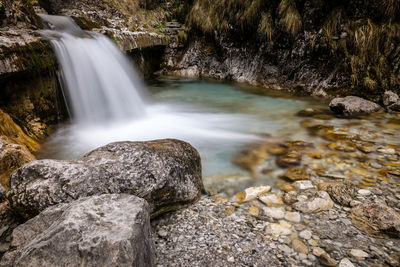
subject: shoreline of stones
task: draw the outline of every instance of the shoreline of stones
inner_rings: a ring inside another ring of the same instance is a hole
[[[201,196],[203,185],[199,153],[190,144],[177,140],[159,140],[148,142],[123,142],[110,144],[92,151],[80,159],[69,161],[42,160],[28,163],[13,173],[7,199],[0,208],[1,227],[0,232],[0,252],[4,254],[0,261],[0,266],[108,266],[112,265],[125,266],[335,266],[400,266],[400,189],[398,185],[400,174],[400,144],[389,143],[396,135],[399,123],[396,118],[388,117],[383,134],[353,122],[346,129],[326,124],[332,116],[323,111],[308,109],[297,114],[306,118],[302,124],[311,134],[328,142],[316,145],[302,141],[266,142],[250,148],[235,159],[235,163],[248,170],[253,177],[243,179],[243,175],[226,175],[204,179],[204,184],[210,196]],[[374,112],[377,108],[367,112],[364,108],[370,104],[351,97],[334,102],[345,110],[340,113],[344,116]],[[285,169],[274,187],[263,185],[248,187],[249,181],[253,183],[263,175],[270,175],[272,171],[262,166],[267,161]],[[231,183],[242,189],[228,190]]]

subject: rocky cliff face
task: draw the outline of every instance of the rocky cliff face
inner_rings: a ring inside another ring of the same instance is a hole
[[[199,0],[194,3],[188,17],[188,25],[192,29],[188,44],[181,52],[182,56],[169,65],[171,72],[181,75],[220,78],[260,85],[277,89],[283,88],[313,95],[358,95],[379,101],[383,91],[388,89],[398,91],[400,87],[400,26],[399,22],[400,14],[398,1],[307,1],[301,0],[263,1],[256,0],[248,1],[219,1],[211,4],[207,1]]]

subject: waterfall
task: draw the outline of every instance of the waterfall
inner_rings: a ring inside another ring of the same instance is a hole
[[[48,158],[69,159],[76,158],[93,149],[111,142],[132,140],[139,141],[168,138],[175,138],[189,142],[197,148],[202,156],[202,160],[206,170],[214,169],[219,171],[223,169],[222,165],[232,166],[228,158],[223,164],[219,158],[228,157],[242,144],[259,140],[255,136],[244,133],[244,129],[252,119],[248,116],[206,112],[198,107],[176,103],[158,103],[154,100],[150,101],[140,77],[136,72],[131,63],[112,41],[102,35],[84,31],[78,27],[72,19],[68,17],[41,15],[48,29],[41,31],[43,35],[50,39],[57,57],[61,71],[59,75],[68,107],[73,119],[54,133],[42,147],[41,157]],[[212,170],[205,173],[214,173]]]
[[[61,67],[61,77],[67,100],[67,104],[73,116],[77,123],[85,124],[92,123],[96,124],[119,121],[129,118],[140,118],[146,116],[146,111],[143,96],[143,87],[138,76],[131,63],[112,41],[103,35],[85,32],[79,28],[71,18],[59,16],[39,15],[47,23],[50,30],[44,31],[44,35],[50,38],[59,63]]]

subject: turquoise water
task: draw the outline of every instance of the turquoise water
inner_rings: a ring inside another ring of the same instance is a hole
[[[301,118],[294,115],[299,111],[309,107],[321,107],[321,103],[315,99],[295,97],[286,94],[248,86],[208,81],[185,79],[170,77],[161,77],[154,81],[148,83],[148,116],[144,118],[133,118],[122,123],[84,127],[72,123],[61,126],[59,130],[54,133],[43,146],[39,157],[44,158],[69,159],[78,157],[99,146],[116,141],[134,141],[167,138],[177,138],[189,142],[198,149],[202,157],[203,171],[203,176],[243,172],[245,171],[231,163],[232,157],[242,149],[250,144],[258,141],[260,135],[269,135],[286,138],[307,140],[307,134],[300,126]]]

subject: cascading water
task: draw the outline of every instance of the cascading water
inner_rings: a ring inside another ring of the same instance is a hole
[[[79,123],[102,123],[130,118],[137,118],[145,116],[145,106],[142,96],[142,86],[131,64],[112,42],[107,38],[99,34],[87,33],[81,30],[74,22],[71,18],[58,16],[41,15],[42,19],[48,23],[51,29],[57,31],[57,37],[52,39],[52,43],[57,57],[62,69],[62,80],[63,84],[67,89],[65,93],[68,97],[68,104],[71,109],[75,120]]]
[[[83,31],[74,22],[71,18],[58,16],[40,15],[48,25],[49,30],[44,30],[42,34],[50,39],[61,67],[61,78],[68,104],[73,116],[72,123],[56,132],[44,146],[42,157],[46,157],[66,159],[79,157],[90,150],[114,141],[140,141],[167,138],[175,138],[189,142],[197,148],[202,156],[204,165],[207,169],[208,161],[217,171],[206,171],[206,174],[214,174],[224,170],[224,166],[217,158],[223,156],[225,165],[231,165],[230,160],[226,155],[231,155],[237,146],[256,138],[247,134],[243,134],[242,128],[250,117],[233,116],[219,113],[215,114],[205,113],[188,106],[159,104],[144,100],[145,91],[140,79],[129,61],[109,39],[101,35]]]

